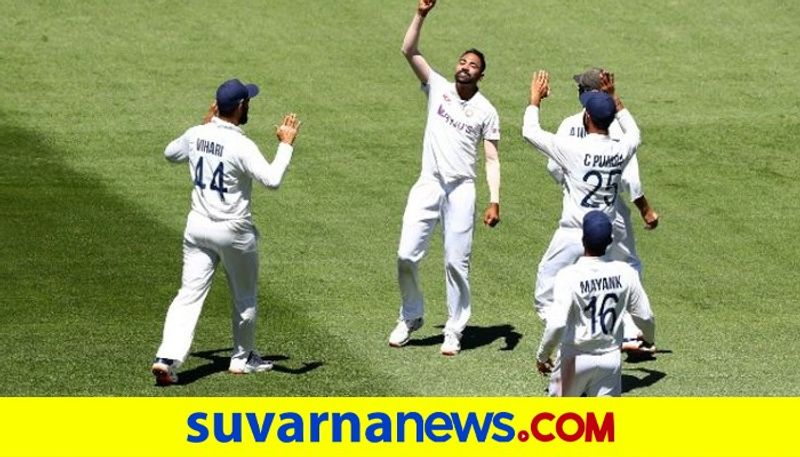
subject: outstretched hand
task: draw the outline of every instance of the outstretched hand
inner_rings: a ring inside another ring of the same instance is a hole
[[[550,94],[549,79],[549,73],[544,70],[539,70],[533,74],[530,90],[530,103],[533,105],[538,107],[542,99],[546,98]]]
[[[284,116],[281,125],[276,126],[276,135],[280,142],[292,145],[298,133],[301,122],[293,112]]]
[[[432,10],[436,3],[436,0],[419,0],[417,9],[419,14],[424,17]]]

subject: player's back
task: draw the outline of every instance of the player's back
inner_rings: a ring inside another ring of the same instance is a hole
[[[191,177],[194,185],[192,195],[192,210],[197,212],[213,220],[224,220],[245,219],[251,217],[250,202],[253,181],[246,171],[245,158],[255,153],[260,155],[254,143],[244,135],[239,127],[214,117],[211,122],[191,128],[183,135],[184,147],[188,155]]]
[[[583,138],[587,135],[583,120],[585,112],[583,110],[565,118],[560,125],[556,133],[557,136],[568,136],[572,137]],[[622,139],[623,133],[618,121],[614,120],[608,128],[609,137],[615,140]]]
[[[565,184],[568,195],[565,199],[561,222],[561,226],[580,228],[583,215],[592,210],[600,210],[607,214],[612,221],[616,215],[615,203],[619,196],[623,170],[630,157],[627,145],[604,135],[590,134],[583,138],[564,138],[567,148],[568,165],[565,169]]]
[[[561,270],[556,277],[554,315],[556,321],[564,319],[566,324],[562,350],[573,353],[584,353],[599,354],[618,349],[622,343],[622,322],[620,318],[624,309],[632,302],[637,307],[646,297],[641,290],[636,272],[624,262],[612,261],[602,257],[584,257],[580,258],[576,263]]]

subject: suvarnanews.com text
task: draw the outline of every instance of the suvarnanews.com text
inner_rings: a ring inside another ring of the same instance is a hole
[[[440,443],[452,441],[459,442],[484,442],[507,443],[516,440],[523,442],[531,440],[538,442],[615,442],[614,412],[568,412],[564,413],[536,412],[524,418],[506,411],[490,412],[439,412],[420,413],[411,411],[390,413],[378,412],[361,413],[347,412],[313,412],[300,414],[295,412],[197,412],[190,413],[186,423],[188,430],[186,440],[190,443],[237,443],[244,442],[267,443],[272,442],[287,443],[351,442],[386,443],[423,442]]]

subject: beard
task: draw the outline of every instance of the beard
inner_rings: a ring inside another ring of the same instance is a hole
[[[468,72],[462,71],[460,71],[455,73],[454,78],[457,82],[464,84],[468,84],[476,82],[475,81],[475,80]]]
[[[249,106],[244,106],[242,112],[239,122],[240,126],[241,125],[247,124],[248,120],[248,118]]]

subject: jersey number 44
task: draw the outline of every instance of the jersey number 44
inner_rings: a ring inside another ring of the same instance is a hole
[[[221,200],[225,202],[224,194],[229,190],[224,185],[224,163],[220,162],[213,172],[211,178],[209,185],[210,189],[218,192]],[[203,157],[199,157],[198,161],[195,168],[194,184],[202,189],[206,188],[204,181],[204,162]]]

